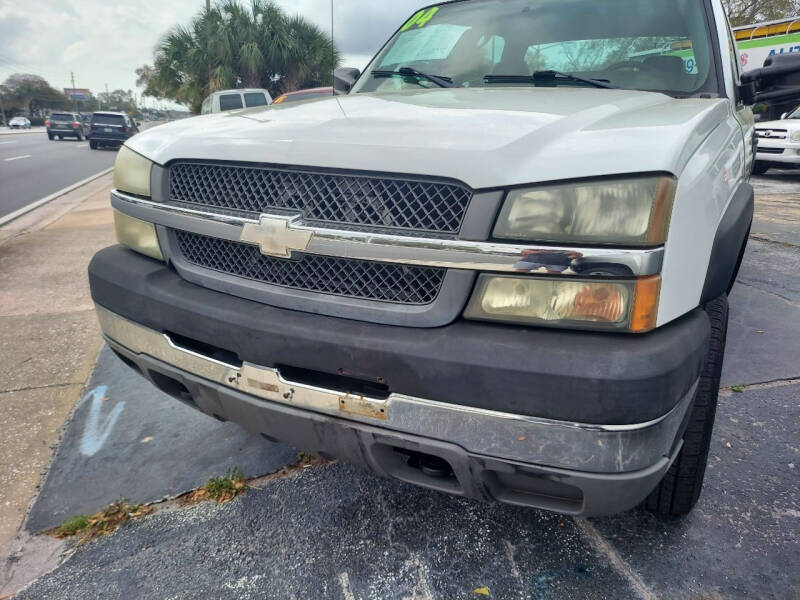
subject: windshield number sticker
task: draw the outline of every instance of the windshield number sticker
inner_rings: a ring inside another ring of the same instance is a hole
[[[424,9],[418,12],[402,27],[400,31],[403,32],[409,29],[413,26],[420,28],[424,27],[435,15],[439,11],[439,7],[433,7],[426,10]]]

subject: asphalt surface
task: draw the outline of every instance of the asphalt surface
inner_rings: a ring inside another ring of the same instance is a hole
[[[111,149],[90,150],[87,139],[79,142],[73,138],[50,141],[45,133],[37,134],[0,135],[0,218],[51,194],[113,166],[117,151]]]
[[[268,481],[230,504],[163,510],[107,537],[79,547],[55,570],[39,578],[16,598],[224,598],[452,600],[462,598],[529,599],[594,598],[800,599],[800,279],[800,175],[773,173],[753,181],[759,193],[753,236],[731,302],[731,321],[719,408],[704,490],[697,508],[685,519],[661,520],[640,510],[605,519],[574,519],[540,511],[472,502],[376,477],[361,469],[341,464],[313,467],[290,476]],[[173,494],[237,464],[252,474],[268,473],[289,460],[293,450],[252,437],[190,411],[128,375],[112,354],[104,352],[25,527],[32,533],[71,513],[93,511],[123,495],[135,503]]]

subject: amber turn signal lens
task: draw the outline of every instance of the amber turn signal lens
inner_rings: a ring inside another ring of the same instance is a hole
[[[636,285],[634,293],[634,302],[630,322],[630,331],[640,333],[650,331],[656,327],[661,283],[661,275],[641,278],[636,281]]]

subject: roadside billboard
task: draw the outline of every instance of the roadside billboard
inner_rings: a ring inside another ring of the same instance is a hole
[[[80,88],[64,88],[64,94],[72,100],[83,101],[88,100],[91,95],[90,89]]]

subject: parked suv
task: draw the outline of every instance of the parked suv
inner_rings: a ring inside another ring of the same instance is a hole
[[[76,113],[51,113],[45,122],[48,138],[51,141],[57,138],[60,140],[66,137],[73,137],[80,141],[87,137],[89,133],[80,114]]]
[[[102,146],[110,146],[119,147],[127,140],[139,132],[138,125],[134,119],[125,113],[119,112],[95,112],[92,114],[90,140],[90,149],[96,149]]]
[[[789,113],[785,113],[779,121],[759,122],[756,127],[756,131],[758,139],[758,145],[754,172],[760,175],[764,174],[771,168],[800,168],[800,107]]]
[[[355,68],[336,71],[336,98],[232,115],[211,115],[160,126],[128,141],[118,155],[111,198],[119,243],[96,254],[88,271],[104,339],[123,361],[171,396],[220,420],[231,420],[265,437],[368,466],[383,475],[461,496],[587,515],[613,514],[643,503],[660,515],[685,515],[700,496],[715,413],[728,324],[728,300],[747,242],[753,215],[754,118],[749,105],[766,98],[800,97],[800,55],[775,56],[761,69],[742,75],[721,0],[462,0],[421,9],[400,27],[361,75]],[[650,49],[647,60],[630,59]]]

